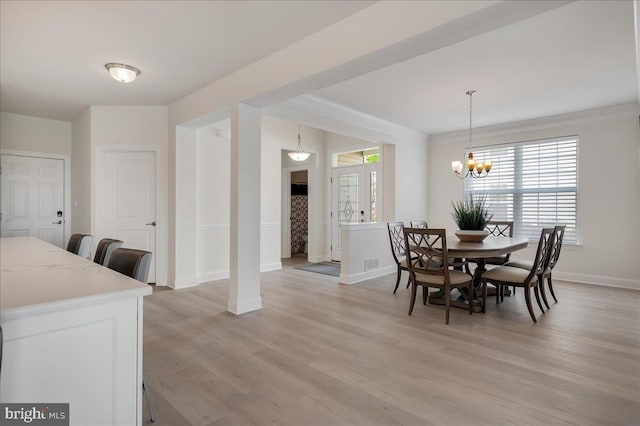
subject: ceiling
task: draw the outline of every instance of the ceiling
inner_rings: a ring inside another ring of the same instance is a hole
[[[372,4],[368,1],[183,1],[179,2],[157,1],[130,2],[94,1],[18,2],[0,1],[0,100],[2,111],[70,121],[88,105],[167,105]],[[638,72],[636,68],[633,2],[629,1],[578,1],[432,52],[316,91],[313,95],[427,134],[468,127],[468,89],[474,89],[474,127],[482,126],[638,101]],[[136,83],[125,85],[112,80],[103,66],[108,62],[126,62],[143,70]]]
[[[136,1],[3,1],[0,5],[0,98],[2,111],[69,121],[89,105],[167,105],[235,71],[260,59],[371,4],[367,1]],[[111,79],[103,65],[109,62],[122,62],[138,67],[142,72],[135,84],[123,84]]]
[[[465,94],[470,88],[478,91],[473,97],[473,117],[474,127],[515,121],[638,101],[638,76],[636,68],[633,2],[629,1],[583,1],[570,4],[456,44],[314,92],[318,96],[380,118],[429,134],[466,128],[469,121],[469,98]]]

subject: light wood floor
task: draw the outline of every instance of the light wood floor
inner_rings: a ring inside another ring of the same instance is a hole
[[[452,311],[450,326],[444,324],[444,308],[417,303],[412,316],[407,315],[409,291],[402,288],[393,296],[394,274],[347,287],[332,277],[287,268],[262,275],[263,310],[238,316],[227,313],[227,281],[223,280],[180,291],[157,289],[144,302],[144,371],[160,425],[517,425],[521,424],[640,425],[640,292],[558,282],[555,286],[559,301],[533,325],[526,310],[522,289],[498,307],[491,298],[487,313],[470,315],[459,308]]]

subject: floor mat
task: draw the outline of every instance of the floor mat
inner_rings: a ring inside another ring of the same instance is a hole
[[[296,267],[292,269],[295,269],[301,270],[339,277],[340,273],[340,264],[332,262],[323,262],[319,263],[314,263],[307,265]]]

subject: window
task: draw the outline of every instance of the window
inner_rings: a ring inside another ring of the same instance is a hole
[[[487,177],[480,179],[467,179],[465,185],[465,193],[475,195],[486,194],[488,204],[494,220],[506,220],[514,222],[514,235],[528,238],[533,241],[538,241],[541,228],[562,224],[567,225],[564,242],[577,244],[578,240],[577,219],[577,136],[484,147],[474,150],[474,157],[479,160],[491,159],[495,164]]]

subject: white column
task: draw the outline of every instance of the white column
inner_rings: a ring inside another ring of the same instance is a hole
[[[261,126],[260,109],[244,104],[236,104],[231,107],[231,177],[230,200],[230,274],[228,311],[235,314],[241,314],[262,308],[260,289],[260,197]]]
[[[180,126],[176,126],[175,155],[175,216],[174,244],[175,250],[173,254],[175,261],[173,269],[170,268],[169,286],[178,289],[197,285],[196,268],[196,247],[197,243],[196,234],[196,135],[195,129]]]

